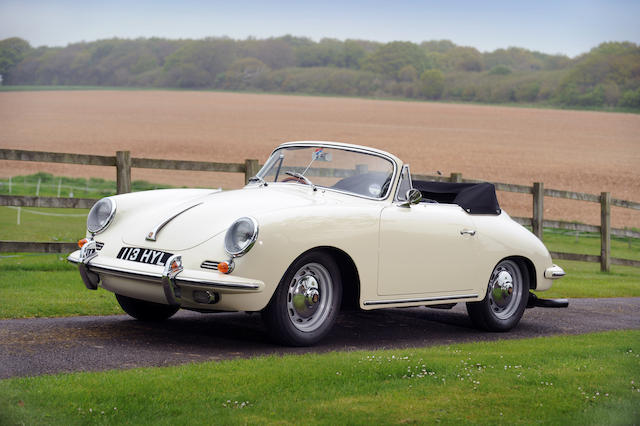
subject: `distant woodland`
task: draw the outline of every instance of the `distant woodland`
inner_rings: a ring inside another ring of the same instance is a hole
[[[176,88],[319,94],[371,97],[389,97],[489,103],[514,103],[552,105],[576,108],[602,108],[619,107],[640,109],[640,46],[630,42],[614,42],[604,43],[575,58],[559,55],[551,55],[514,47],[483,53],[471,47],[459,46],[447,40],[427,41],[418,44],[400,41],[383,43],[361,40],[324,39],[318,42],[302,37],[284,36],[279,38],[235,40],[227,38],[209,38],[197,40],[141,39],[110,39],[72,44],[65,47],[33,47],[19,37],[0,40],[0,73],[3,85],[62,85]]]

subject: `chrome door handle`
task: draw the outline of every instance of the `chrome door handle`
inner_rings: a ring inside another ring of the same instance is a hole
[[[467,235],[474,236],[476,233],[476,231],[471,229],[464,229],[460,231],[461,236],[462,235]]]

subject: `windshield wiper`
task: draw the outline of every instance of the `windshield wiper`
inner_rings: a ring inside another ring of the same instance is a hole
[[[306,177],[302,174],[297,172],[287,171],[286,170],[285,174],[303,180],[306,184],[311,186],[315,192],[317,190],[316,186]]]
[[[253,182],[256,181],[260,183],[261,185],[268,186],[268,183],[261,177],[257,175],[252,177],[249,180],[249,182]]]

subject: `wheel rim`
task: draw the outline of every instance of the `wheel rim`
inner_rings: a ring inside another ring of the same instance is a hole
[[[491,310],[496,317],[503,320],[511,317],[517,312],[522,293],[523,283],[522,274],[517,264],[514,261],[506,260],[499,263],[493,271],[489,283],[489,296],[488,298]]]
[[[311,332],[316,330],[321,327],[330,313],[331,301],[333,298],[333,283],[330,274],[326,268],[320,264],[316,263],[309,263],[300,268],[296,273],[289,284],[287,296],[287,310],[289,318],[294,327],[299,330],[305,332]]]

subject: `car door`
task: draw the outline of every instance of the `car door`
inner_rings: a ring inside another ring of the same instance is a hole
[[[479,248],[473,220],[460,206],[454,204],[420,203],[409,206],[401,206],[397,203],[386,207],[381,211],[379,241],[378,292],[380,296],[404,296],[410,298],[471,295],[484,285],[481,283],[488,279],[484,274],[484,269],[477,257],[476,252]]]

